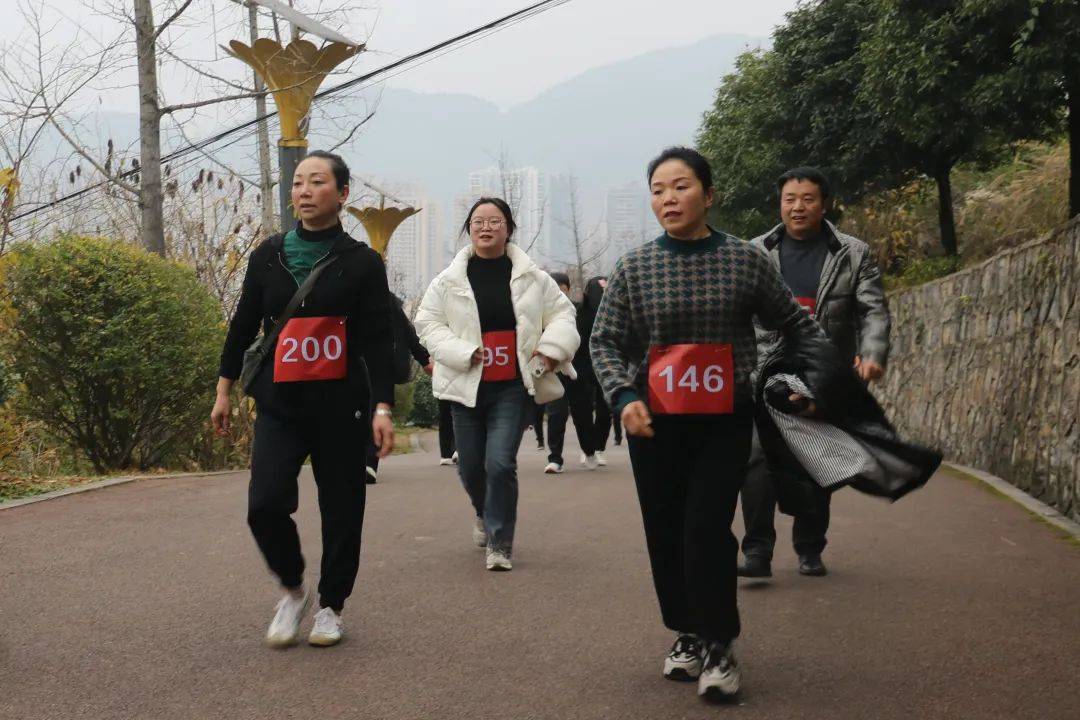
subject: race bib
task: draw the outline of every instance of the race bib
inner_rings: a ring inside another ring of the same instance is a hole
[[[482,381],[489,382],[503,381],[515,379],[517,374],[516,333],[513,329],[505,331],[494,331],[483,333],[483,360]]]
[[[809,313],[811,317],[816,317],[816,298],[810,297],[795,297],[795,299],[800,306]]]
[[[674,344],[650,347],[648,377],[649,405],[652,412],[658,414],[731,414],[734,410],[734,365],[731,344]]]
[[[274,382],[318,381],[344,379],[347,373],[345,317],[308,317],[290,319],[278,337],[275,353],[274,370]]]

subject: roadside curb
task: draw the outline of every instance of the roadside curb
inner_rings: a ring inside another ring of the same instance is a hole
[[[92,491],[142,480],[211,477],[245,472],[246,468],[239,468],[231,470],[155,475],[137,475],[108,478],[67,488],[0,503],[0,511],[62,497]]]
[[[1022,506],[1039,519],[1057,528],[1070,536],[1075,540],[1080,540],[1080,524],[1065,516],[1054,508],[1031,496],[1022,490],[1002,479],[980,470],[949,462],[942,463],[960,473],[973,478],[987,485]]]
[[[0,511],[6,510],[67,496],[143,480],[213,477],[248,471],[247,466],[230,470],[153,475],[136,475],[108,478],[67,488],[0,503]],[[437,444],[437,432],[428,430],[408,436],[410,447],[414,450],[427,452],[429,444],[434,440]]]

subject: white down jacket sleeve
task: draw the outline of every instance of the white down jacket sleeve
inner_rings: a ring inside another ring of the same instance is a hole
[[[414,321],[421,342],[436,362],[444,365],[460,373],[468,372],[472,364],[472,356],[478,346],[459,337],[451,330],[445,313],[445,301],[446,283],[438,277],[429,287],[424,296]]]
[[[556,282],[546,273],[541,273],[543,284],[543,315],[542,322],[543,330],[536,351],[555,360],[557,364],[562,365],[572,360],[581,342],[576,323],[576,311],[572,302],[559,288]]]

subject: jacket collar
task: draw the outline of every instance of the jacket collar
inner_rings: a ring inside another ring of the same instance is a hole
[[[824,220],[824,231],[829,251],[834,254],[843,246],[838,236],[838,232],[835,226],[829,220]],[[770,251],[774,250],[784,236],[785,232],[785,226],[781,223],[776,226],[765,236],[763,241],[766,249]]]
[[[469,260],[476,254],[471,243],[461,249],[454,258],[449,266],[447,276],[459,284],[468,284],[467,270]],[[506,253],[512,263],[511,281],[532,271],[537,267],[528,255],[513,242],[507,244]]]

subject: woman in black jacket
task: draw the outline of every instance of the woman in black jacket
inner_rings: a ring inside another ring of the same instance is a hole
[[[269,566],[286,590],[265,639],[272,646],[288,646],[298,641],[299,627],[312,598],[303,581],[304,562],[293,518],[298,502],[297,474],[310,455],[322,519],[323,554],[319,587],[320,605],[308,642],[317,645],[335,645],[343,634],[340,613],[354,583],[358,567],[365,498],[365,450],[371,437],[384,457],[393,447],[391,356],[393,345],[390,301],[385,268],[377,252],[346,235],[337,217],[349,194],[349,170],[339,156],[317,150],[297,165],[292,188],[292,203],[301,221],[295,230],[269,238],[252,251],[238,304],[222,352],[212,423],[220,434],[228,431],[231,409],[229,393],[242,368],[244,353],[260,329],[267,335],[312,269],[323,266],[309,294],[278,336],[275,352],[260,368],[251,392],[257,406],[247,521]]]

